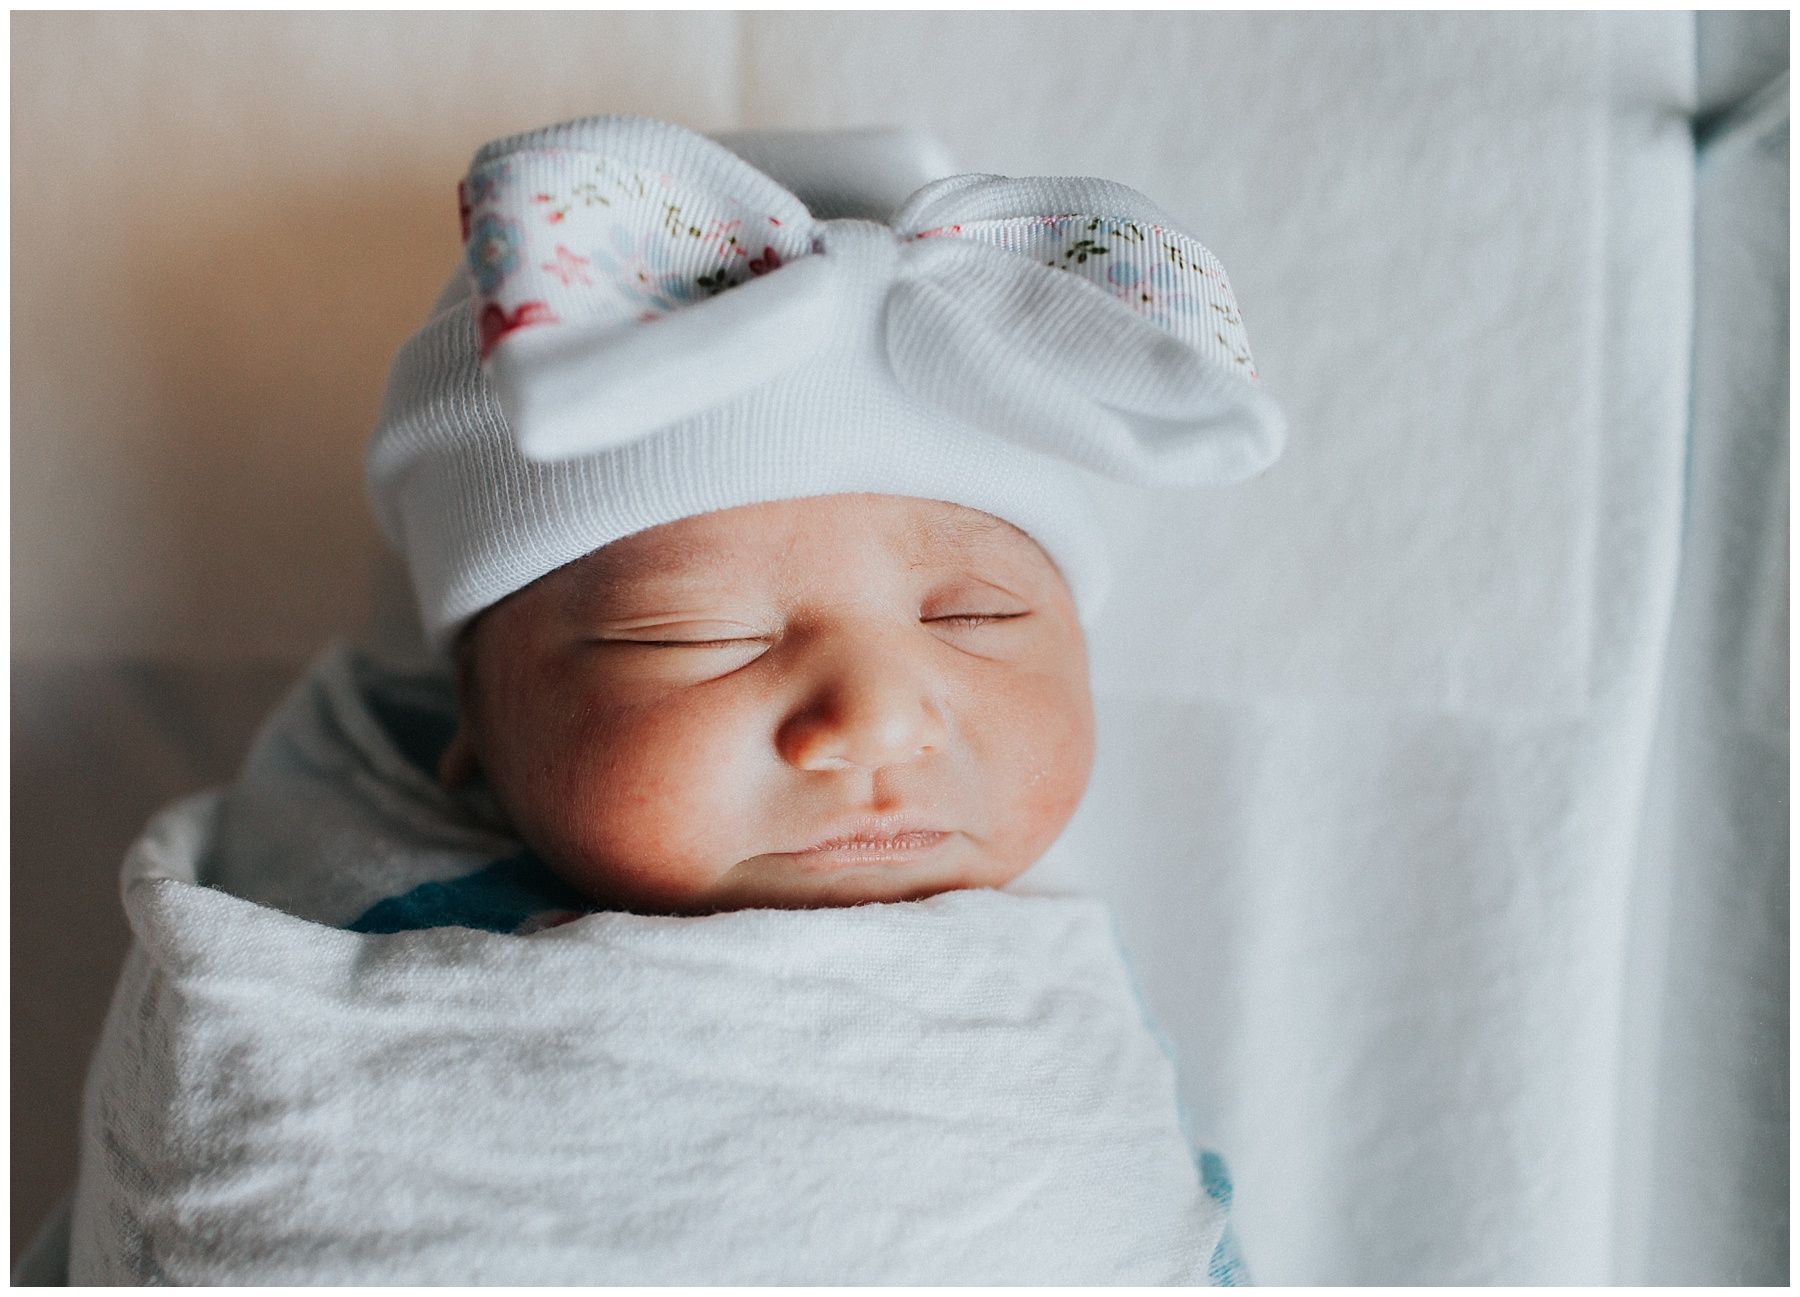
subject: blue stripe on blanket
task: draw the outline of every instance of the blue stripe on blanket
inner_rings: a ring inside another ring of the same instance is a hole
[[[1216,1286],[1250,1286],[1253,1282],[1249,1277],[1231,1226],[1229,1222],[1209,1263],[1209,1280]]]
[[[1209,1279],[1217,1286],[1245,1286],[1252,1283],[1229,1220],[1224,1232],[1209,1262]],[[1205,1192],[1224,1209],[1229,1210],[1232,1198],[1232,1186],[1225,1160],[1217,1153],[1209,1149],[1202,1149],[1197,1160]]]
[[[461,927],[499,933],[521,933],[540,930],[594,911],[593,903],[558,878],[532,853],[524,852],[457,879],[422,884],[404,894],[377,902],[347,927],[357,933],[382,934],[445,927]]]

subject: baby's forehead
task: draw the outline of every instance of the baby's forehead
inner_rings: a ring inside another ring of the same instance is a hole
[[[1020,561],[1042,556],[1036,542],[1013,524],[981,511],[940,501],[876,495],[847,495],[772,502],[696,515],[625,537],[593,552],[571,565],[570,575],[585,584],[606,587],[660,578],[697,577],[726,573],[741,577],[772,568],[829,569],[840,563],[882,561],[910,568],[986,559]]]

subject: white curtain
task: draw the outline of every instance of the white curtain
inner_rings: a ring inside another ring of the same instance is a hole
[[[1679,571],[1637,852],[1618,1169],[1618,1277],[1644,1283],[1787,1283],[1788,1022],[1788,342],[1788,99],[1785,15],[1702,15],[1696,208],[1695,357]]]
[[[1393,20],[1375,19],[1280,84],[1307,105],[1291,143],[1267,134],[1258,151],[1323,248],[1231,260],[1253,342],[1283,345],[1262,367],[1295,416],[1291,461],[1236,499],[1118,508],[1138,587],[1102,641],[1103,755],[1096,791],[1060,851],[1119,901],[1157,1010],[1180,1045],[1191,1100],[1237,1175],[1239,1228],[1259,1283],[1785,1283],[1787,1279],[1787,15],[1707,15],[1696,63],[1693,14],[1617,14],[1447,21],[1385,85],[1359,80]],[[1408,219],[1400,195],[1420,199],[1432,219]]]

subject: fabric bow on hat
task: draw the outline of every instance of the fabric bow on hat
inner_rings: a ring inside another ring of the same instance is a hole
[[[626,443],[748,391],[858,329],[874,330],[890,377],[907,394],[995,434],[1125,481],[1184,484],[1238,481],[1261,470],[1280,453],[1285,420],[1259,383],[1224,267],[1134,189],[1086,177],[951,176],[919,188],[890,222],[816,219],[793,193],[718,143],[665,122],[603,116],[497,141],[481,149],[460,189],[462,220],[483,368],[523,454],[542,461],[588,455]]]

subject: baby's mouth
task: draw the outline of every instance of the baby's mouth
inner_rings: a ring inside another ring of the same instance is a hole
[[[920,860],[938,848],[953,835],[946,831],[914,829],[890,834],[854,833],[825,840],[801,851],[787,853],[803,868],[810,870],[826,870],[854,864],[899,864]]]

